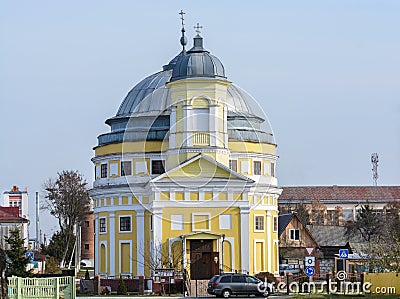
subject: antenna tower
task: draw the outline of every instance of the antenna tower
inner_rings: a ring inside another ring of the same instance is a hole
[[[371,158],[372,167],[373,177],[373,185],[376,186],[377,186],[377,181],[379,176],[378,175],[378,161],[379,163],[378,154],[376,153],[372,153]]]

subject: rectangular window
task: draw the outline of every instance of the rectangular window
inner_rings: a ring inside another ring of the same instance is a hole
[[[246,161],[241,161],[240,165],[241,169],[240,172],[244,174],[249,174],[250,172],[250,164],[248,160],[244,160]]]
[[[255,161],[254,160],[253,165],[254,171],[253,169],[254,175],[261,175],[261,162],[259,161]]]
[[[89,227],[89,221],[84,221],[84,227]]]
[[[289,232],[289,238],[290,240],[299,241],[300,239],[300,230],[298,229],[290,229]]]
[[[274,216],[273,221],[273,231],[276,232],[278,231],[278,217],[276,216]]]
[[[89,250],[89,244],[84,244],[84,248],[85,250]]]
[[[229,168],[232,170],[237,172],[237,160],[229,160]]]
[[[107,164],[101,164],[101,178],[107,178]]]
[[[123,216],[119,218],[120,222],[120,231],[123,232],[127,231],[131,231],[131,217],[129,216]]]
[[[132,175],[132,162],[130,161],[121,161],[121,176],[127,176]]]
[[[219,214],[220,229],[231,229],[232,227],[232,215],[230,214],[221,214],[220,216]]]
[[[165,161],[163,160],[153,160],[152,163],[151,167],[152,169],[152,174],[161,174],[165,173],[165,170],[164,165]]]
[[[106,231],[106,218],[100,218],[99,221],[99,227],[100,233],[105,233]]]
[[[255,231],[264,231],[264,216],[262,215],[255,215],[254,222],[255,220]]]
[[[110,163],[109,166],[109,173],[110,177],[114,176],[118,176],[118,163]]]
[[[147,161],[143,160],[145,161],[136,161],[135,164],[135,174],[148,174],[148,170]]]
[[[275,177],[275,163],[271,163],[270,166],[271,164],[271,176],[274,177]]]
[[[209,109],[192,109],[193,121],[193,131],[209,132]]]
[[[173,214],[175,215],[171,215],[171,230],[183,230],[184,228],[184,215],[182,214]]]

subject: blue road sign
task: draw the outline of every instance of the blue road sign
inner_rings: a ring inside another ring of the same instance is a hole
[[[340,249],[339,252],[339,257],[345,259],[347,259],[349,257],[349,253],[348,249]]]
[[[29,258],[29,259],[31,263],[34,259],[34,253],[32,252],[26,252],[25,254],[25,258]]]
[[[314,275],[315,273],[315,269],[312,267],[307,267],[305,271],[306,275],[310,277]]]

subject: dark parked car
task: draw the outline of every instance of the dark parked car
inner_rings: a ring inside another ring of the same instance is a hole
[[[227,298],[233,295],[253,295],[267,297],[272,292],[273,288],[272,284],[266,284],[258,279],[252,276],[244,274],[240,274],[224,273],[226,274],[216,275],[209,281],[208,285],[207,292],[212,295],[216,295],[218,297],[222,297]]]

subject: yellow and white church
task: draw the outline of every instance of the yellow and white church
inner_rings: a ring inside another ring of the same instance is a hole
[[[276,145],[270,125],[262,110],[251,96],[227,79],[225,69],[220,60],[203,47],[203,40],[198,29],[191,50],[186,50],[187,40],[182,26],[181,43],[183,50],[158,72],[147,77],[140,82],[127,94],[116,115],[105,122],[111,127],[110,132],[98,136],[98,144],[94,149],[95,180],[90,194],[94,202],[95,226],[95,272],[101,276],[140,275],[151,276],[156,268],[173,268],[177,271],[185,270],[191,279],[208,279],[218,272],[244,272],[252,274],[264,272],[278,273],[278,210],[277,201],[281,192],[275,175]]]

